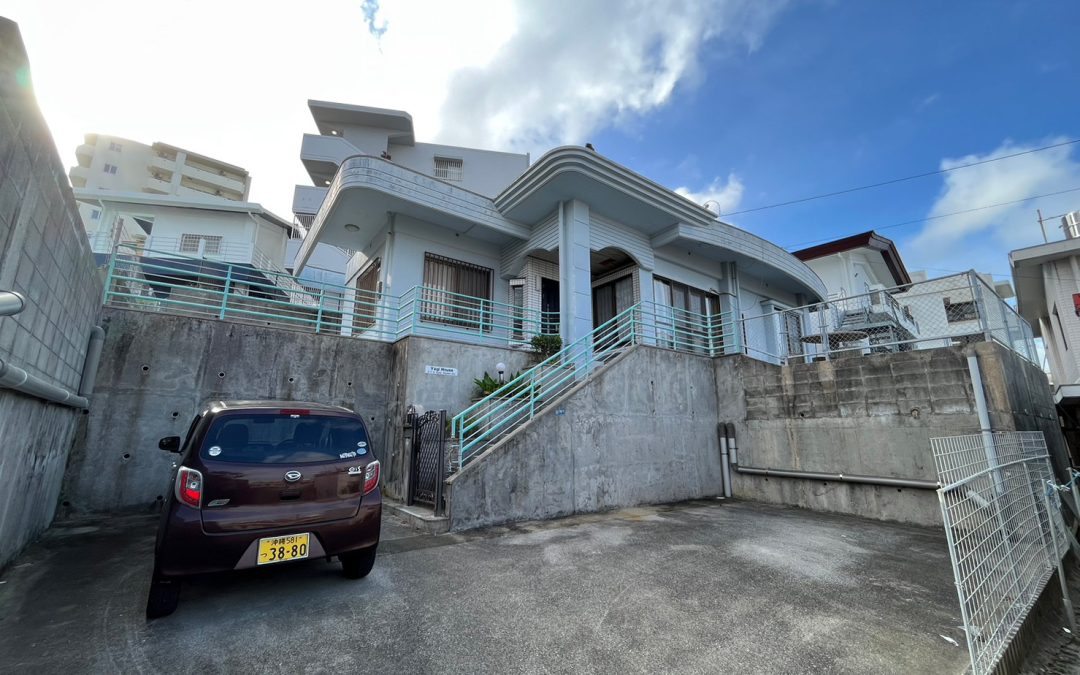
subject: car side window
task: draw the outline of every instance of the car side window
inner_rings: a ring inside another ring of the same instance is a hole
[[[196,427],[201,419],[201,415],[196,415],[191,423],[187,432],[184,438],[181,450],[182,453],[188,450]]]

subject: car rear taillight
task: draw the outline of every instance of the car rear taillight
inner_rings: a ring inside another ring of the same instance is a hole
[[[203,489],[203,478],[201,473],[197,470],[181,466],[178,471],[176,483],[176,498],[182,503],[195,508],[200,508]]]
[[[378,485],[380,474],[380,463],[376,459],[367,464],[365,471],[363,490],[363,494],[367,494],[376,488]]]

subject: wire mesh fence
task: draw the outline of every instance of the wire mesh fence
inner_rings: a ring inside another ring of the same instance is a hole
[[[1031,362],[1037,361],[1033,336],[1029,325],[974,271],[889,289],[875,289],[859,295],[831,298],[825,302],[755,315],[742,314],[734,340],[741,340],[742,351],[750,356],[775,363],[803,362],[872,354],[927,349],[986,341],[997,341]]]
[[[1057,491],[1051,488],[1054,478],[1044,437],[1041,432],[985,432],[978,434],[930,439],[941,487],[938,491],[973,674],[991,673],[1062,559],[1068,545]]]

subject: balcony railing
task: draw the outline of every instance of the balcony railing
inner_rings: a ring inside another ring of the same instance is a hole
[[[105,286],[105,301],[108,305],[238,321],[392,342],[406,336],[425,336],[493,346],[527,347],[533,336],[558,328],[557,314],[420,285],[396,297],[345,286],[299,280],[281,271],[227,262],[227,254],[215,259],[156,249],[159,239],[142,245],[121,244],[111,258]],[[617,343],[628,341],[710,357],[739,354],[779,364],[939,347],[978,341],[997,341],[1033,363],[1038,363],[1031,327],[973,272],[892,289],[744,318],[735,310],[706,315],[646,301],[636,304],[631,322],[619,322],[604,338]]]

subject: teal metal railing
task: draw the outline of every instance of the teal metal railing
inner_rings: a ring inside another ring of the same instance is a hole
[[[636,304],[596,327],[592,331],[508,382],[488,396],[465,409],[452,418],[451,435],[458,440],[457,466],[461,467],[500,439],[544,410],[553,401],[600,365],[638,341],[636,317],[640,308]]]
[[[389,341],[413,334],[499,346],[520,346],[528,344],[534,334],[558,328],[557,316],[526,308],[420,285],[399,296],[362,291],[346,286],[303,280],[274,270],[123,244],[117,246],[106,268],[104,303],[110,306],[185,315]]]

